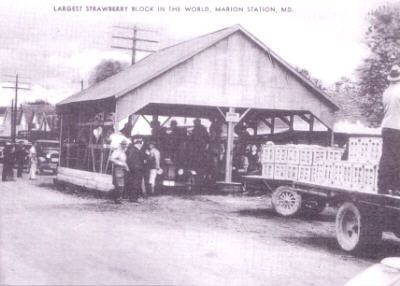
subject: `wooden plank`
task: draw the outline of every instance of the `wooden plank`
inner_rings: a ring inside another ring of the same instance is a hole
[[[103,174],[74,169],[62,167],[58,168],[57,180],[88,188],[88,189],[92,189],[105,192],[108,192],[114,189],[114,186],[112,184],[112,176],[108,174]]]

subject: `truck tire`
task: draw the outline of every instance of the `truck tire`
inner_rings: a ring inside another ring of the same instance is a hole
[[[345,202],[339,209],[336,216],[336,236],[339,246],[344,250],[350,252],[359,252],[365,249],[372,244],[376,243],[382,239],[382,229],[378,217],[374,213],[370,213],[366,210],[363,210],[351,202]]]
[[[300,194],[293,188],[288,186],[280,186],[273,192],[272,197],[272,204],[275,211],[282,216],[288,217],[289,216],[293,216],[297,214],[301,208],[302,202],[302,198]]]

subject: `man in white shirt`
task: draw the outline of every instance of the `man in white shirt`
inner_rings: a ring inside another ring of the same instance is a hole
[[[400,191],[400,66],[396,65],[391,68],[388,78],[390,85],[383,93],[382,99],[384,110],[384,117],[382,123],[382,138],[383,142],[382,151],[382,155],[379,166],[378,181],[378,187],[379,193],[386,194],[393,194]]]
[[[155,142],[149,142],[148,158],[148,162],[147,163],[149,171],[148,178],[148,183],[150,187],[150,194],[154,195],[155,193],[156,178],[161,169],[160,166],[160,152],[155,146]]]

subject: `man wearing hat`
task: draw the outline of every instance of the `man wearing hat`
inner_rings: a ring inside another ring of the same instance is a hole
[[[383,144],[382,149],[382,155],[380,160],[378,178],[378,187],[379,193],[386,194],[393,194],[400,190],[400,68],[398,65],[394,65],[391,69],[388,79],[390,83],[389,87],[383,93],[382,99],[384,110],[384,117],[381,125],[382,127],[382,140]]]
[[[127,153],[127,164],[129,168],[128,177],[128,182],[126,190],[129,200],[135,202],[137,201],[142,189],[142,184],[144,176],[145,170],[145,156],[142,149],[144,143],[142,137],[136,135],[131,137],[132,143],[128,148]]]

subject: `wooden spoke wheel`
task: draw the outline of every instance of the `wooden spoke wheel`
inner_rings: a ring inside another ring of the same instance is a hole
[[[354,203],[346,202],[340,207],[336,217],[336,235],[338,243],[343,250],[351,252],[357,252],[366,249],[366,247],[379,241],[382,236],[381,224],[377,223],[376,216],[368,215],[367,211],[361,211]]]
[[[272,195],[272,204],[274,208],[277,213],[283,216],[292,216],[296,214],[301,208],[301,203],[302,199],[300,194],[293,188],[286,186],[281,186],[274,191]]]

